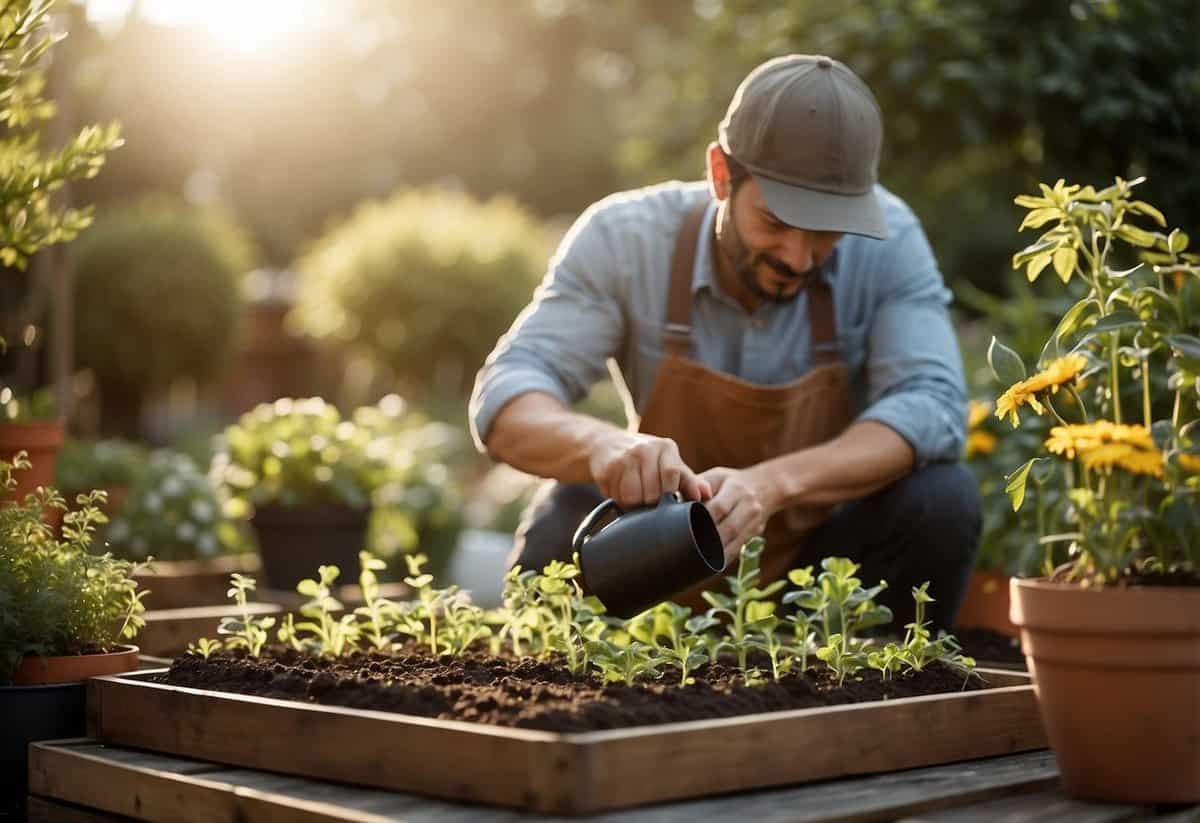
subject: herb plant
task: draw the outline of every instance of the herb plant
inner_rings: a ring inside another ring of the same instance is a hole
[[[227,616],[222,619],[218,629],[218,634],[225,636],[225,646],[229,649],[243,649],[252,657],[258,657],[268,638],[268,630],[275,625],[275,618],[270,616],[257,617],[250,614],[248,603],[248,594],[256,589],[256,582],[254,578],[234,572],[231,576],[231,585],[227,592],[227,597],[233,598],[240,612],[238,616]]]
[[[25,655],[69,655],[112,650],[120,640],[133,639],[145,622],[143,617],[145,590],[139,590],[134,575],[144,566],[91,551],[96,527],[106,521],[99,507],[105,501],[104,492],[95,491],[76,497],[76,509],[64,515],[60,538],[44,520],[44,510],[68,508],[60,493],[53,489],[44,488],[20,501],[0,501],[0,683],[6,682]],[[9,492],[16,487],[15,472],[31,467],[25,453],[20,451],[11,462],[0,460],[0,491]]]
[[[753,645],[751,623],[769,616],[774,611],[775,603],[770,598],[786,584],[781,580],[775,581],[760,589],[757,585],[760,574],[760,558],[765,545],[762,538],[755,537],[741,548],[737,574],[725,578],[731,594],[707,591],[702,596],[712,607],[708,613],[711,617],[722,616],[727,618],[725,647],[736,653],[739,669],[744,673],[747,669],[747,656]]]

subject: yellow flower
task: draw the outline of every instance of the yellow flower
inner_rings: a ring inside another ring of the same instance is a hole
[[[973,430],[984,422],[991,410],[992,406],[990,402],[984,401],[970,400],[968,408],[968,429]]]
[[[1181,467],[1186,471],[1190,473],[1196,473],[1200,472],[1200,455],[1182,454],[1178,454],[1178,461]]]
[[[1059,386],[1074,380],[1087,364],[1087,360],[1082,354],[1074,353],[1055,360],[1042,371],[1012,386],[996,401],[996,417],[1003,419],[1007,416],[1015,429],[1019,424],[1017,409],[1022,405],[1028,405],[1039,415],[1044,414],[1044,408],[1037,399],[1036,394],[1047,389],[1054,393],[1058,391]]]
[[[1078,454],[1085,467],[1110,472],[1115,466],[1137,474],[1161,477],[1163,456],[1156,447],[1148,430],[1142,425],[1116,424],[1104,420],[1094,423],[1053,427],[1044,445],[1048,451],[1073,460]]]
[[[986,455],[992,453],[995,449],[997,442],[995,436],[988,432],[984,431],[971,431],[968,436],[965,447],[965,456],[969,458],[975,455]]]

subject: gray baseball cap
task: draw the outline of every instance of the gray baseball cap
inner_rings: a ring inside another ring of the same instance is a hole
[[[874,191],[883,130],[880,107],[866,84],[841,62],[821,55],[789,55],[767,61],[753,70],[738,87],[718,131],[721,147],[754,175],[770,210],[788,225],[811,230],[846,232],[881,239],[887,238],[887,227]]]

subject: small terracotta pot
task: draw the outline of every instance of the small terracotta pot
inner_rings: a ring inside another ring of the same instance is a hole
[[[961,607],[955,621],[955,625],[960,627],[986,629],[1012,638],[1019,637],[1019,631],[1010,618],[1010,577],[1000,572],[977,570],[972,573]]]
[[[40,657],[36,655],[28,655],[22,659],[12,677],[12,685],[36,685],[81,682],[91,677],[126,673],[137,669],[139,650],[137,646],[123,645],[113,652],[94,654]]]
[[[1022,648],[1033,677],[1043,723],[1057,758],[1064,790],[1076,797],[1126,803],[1155,804],[1200,802],[1200,587],[1166,587],[1094,588],[1015,578],[1011,583],[1011,618],[1021,631]]]
[[[13,492],[0,496],[4,500],[22,500],[39,486],[49,487],[54,485],[56,461],[65,439],[65,423],[60,420],[45,421],[9,422],[0,423],[0,459],[11,461],[17,452],[26,451],[32,465],[30,469],[15,472],[17,487]],[[55,528],[61,516],[60,510],[54,509],[47,512]]]

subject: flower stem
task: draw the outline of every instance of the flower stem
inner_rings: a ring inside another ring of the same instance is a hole
[[[1142,362],[1143,408],[1144,424],[1148,432],[1152,424],[1152,419],[1150,387],[1149,355]]]

